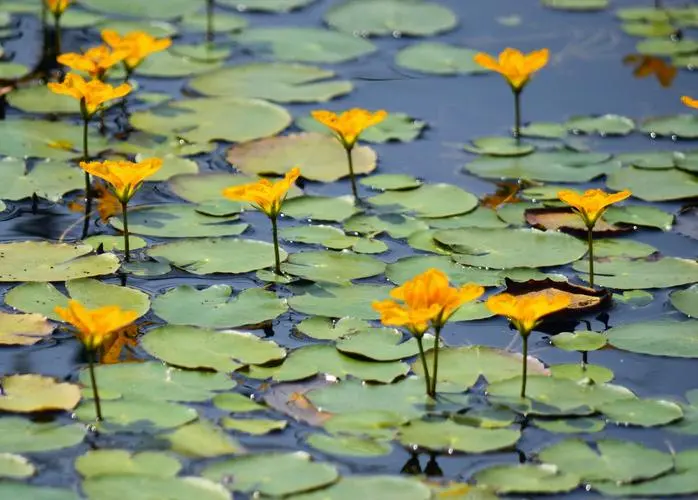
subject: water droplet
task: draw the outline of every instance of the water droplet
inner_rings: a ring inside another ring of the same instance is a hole
[[[393,38],[400,38],[402,37],[402,33],[400,31],[396,30],[395,29],[392,33]]]

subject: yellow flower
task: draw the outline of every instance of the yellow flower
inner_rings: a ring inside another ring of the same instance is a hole
[[[55,311],[64,321],[73,325],[77,330],[78,337],[88,350],[94,350],[107,340],[118,330],[130,324],[138,317],[138,313],[134,311],[126,311],[117,306],[109,306],[96,309],[88,309],[77,300],[70,300],[67,308],[56,307]]]
[[[698,109],[698,99],[694,99],[688,96],[682,96],[681,100],[683,104],[689,107]]]
[[[126,161],[113,161],[107,160],[103,162],[81,162],[80,167],[87,172],[110,183],[115,194],[121,203],[127,203],[130,199],[140,187],[143,181],[158,171],[162,166],[162,160],[158,158],[150,158],[137,163]]]
[[[475,300],[484,293],[484,288],[474,284],[467,284],[460,288],[450,287],[447,276],[440,270],[431,268],[391,291],[391,297],[403,303],[401,304],[388,300],[373,303],[373,307],[381,313],[381,320],[385,325],[398,326],[406,326],[414,333],[423,334],[430,322],[437,328],[441,328],[455,311],[463,304]]]
[[[506,79],[515,91],[520,91],[526,84],[534,73],[540,70],[548,63],[549,55],[548,49],[543,49],[526,54],[516,49],[511,48],[507,48],[499,54],[498,60],[485,53],[478,53],[474,59],[476,63],[485,68],[499,73]]]
[[[162,51],[168,48],[172,43],[170,38],[166,38],[158,39],[145,32],[137,31],[131,32],[122,37],[116,31],[110,30],[103,30],[101,34],[104,41],[115,50],[123,50],[127,51],[127,56],[123,59],[127,68],[132,71],[144,61],[150,54]]]
[[[223,190],[223,196],[234,201],[240,201],[252,203],[268,216],[273,219],[280,213],[282,204],[286,197],[288,192],[300,175],[300,168],[294,167],[287,173],[283,179],[273,182],[267,179],[261,179],[256,182],[238,186],[229,187]]]
[[[113,50],[105,44],[88,49],[84,54],[74,53],[66,53],[61,55],[57,58],[57,62],[74,70],[88,73],[92,78],[103,79],[104,76],[108,69],[120,62],[128,55],[128,50]]]
[[[564,309],[570,305],[570,297],[566,294],[557,292],[550,294],[542,294],[518,296],[503,293],[490,297],[485,304],[489,310],[495,314],[507,317],[522,335],[526,336],[538,325],[544,316]]]
[[[382,122],[387,116],[387,112],[383,110],[372,112],[359,108],[355,108],[344,112],[339,115],[331,111],[321,110],[312,111],[311,115],[316,120],[331,129],[337,136],[345,148],[349,149],[353,148],[361,133],[368,128]]]
[[[586,191],[581,195],[571,190],[563,190],[558,192],[558,198],[565,203],[571,206],[582,218],[587,227],[591,229],[599,218],[610,205],[628,198],[632,193],[628,190],[610,194],[598,189],[591,189]]]
[[[85,118],[91,117],[105,102],[125,96],[132,90],[131,86],[127,84],[122,84],[116,87],[94,79],[88,82],[83,79],[80,75],[73,73],[68,73],[62,83],[48,83],[48,88],[55,93],[70,96],[80,101],[82,113]]]
[[[46,7],[56,16],[60,16],[68,7],[72,2],[72,0],[44,0]]]

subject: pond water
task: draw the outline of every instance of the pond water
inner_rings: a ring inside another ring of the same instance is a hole
[[[390,1],[380,0],[364,16],[346,15],[337,1],[254,1],[248,5],[299,6],[291,12],[256,12],[242,0],[216,5],[214,46],[232,51],[213,63],[179,56],[176,49],[191,46],[204,58],[204,2],[126,1],[87,0],[68,7],[61,36],[62,52],[81,51],[100,42],[99,30],[138,13],[153,18],[147,29],[174,33],[172,49],[149,60],[134,76],[134,94],[105,112],[105,137],[91,123],[91,151],[164,156],[167,174],[144,185],[131,202],[135,265],[99,272],[97,264],[84,268],[94,280],[65,282],[63,261],[82,254],[54,256],[54,248],[11,247],[11,241],[79,242],[81,170],[61,163],[79,158],[77,104],[42,91],[40,79],[18,83],[5,97],[0,155],[27,158],[28,173],[61,167],[60,180],[44,172],[29,179],[16,160],[7,160],[0,187],[1,286],[5,313],[38,313],[45,337],[29,345],[13,345],[10,333],[0,332],[0,371],[6,385],[16,374],[38,374],[83,386],[77,410],[14,412],[0,400],[0,427],[0,499],[247,498],[256,494],[314,499],[375,498],[575,498],[698,496],[698,342],[698,297],[697,230],[698,162],[693,141],[698,137],[698,115],[681,103],[681,95],[697,96],[692,68],[698,61],[698,8],[668,1],[665,10],[653,11],[651,2],[572,0],[558,4],[599,6],[591,10],[571,11],[518,0],[404,1],[398,13],[426,4],[444,9],[401,18]],[[636,194],[608,217],[621,228],[599,236],[613,240],[600,250],[597,272],[616,299],[609,308],[553,318],[531,334],[534,406],[524,409],[511,397],[520,364],[521,341],[505,320],[470,306],[444,328],[444,376],[436,403],[424,400],[422,381],[409,368],[418,364],[414,345],[396,345],[407,338],[381,329],[369,302],[432,265],[445,269],[454,283],[479,282],[490,295],[504,288],[504,270],[533,264],[542,272],[583,285],[587,263],[571,235],[558,247],[527,243],[523,209],[556,205],[556,186],[631,190]],[[352,107],[406,114],[406,118],[361,142],[376,151],[379,165],[371,175],[407,174],[428,185],[450,185],[413,201],[401,189],[387,206],[367,181],[359,186],[363,203],[353,208],[349,181],[336,157],[312,160],[323,144],[271,144],[243,149],[236,143],[303,131],[291,118],[314,130],[309,111]],[[536,147],[521,157],[464,151],[464,146],[482,137],[510,137],[514,101],[502,77],[480,73],[440,47],[410,68],[399,63],[402,50],[433,42],[495,54],[507,46],[527,51],[548,47],[552,57],[522,93],[524,123],[548,123],[556,138],[523,137],[522,142]],[[52,315],[62,292],[100,306],[114,301],[139,308],[138,331],[118,337],[127,345],[96,369],[107,420],[95,426],[84,347]],[[215,197],[236,176],[293,166],[314,163],[313,177],[301,181],[280,222],[283,249],[291,256],[293,284],[269,284],[256,272],[271,265],[269,244],[273,239],[266,216]],[[2,1],[0,5],[4,54],[0,75],[8,75],[10,61],[33,69],[42,56],[40,2]],[[288,88],[274,85],[290,68],[255,77],[255,65],[276,62],[326,68],[353,85],[324,92],[297,80]],[[554,346],[555,334],[587,330],[603,333],[608,344],[588,354],[589,369],[580,370],[581,353]],[[323,39],[320,31],[277,33],[283,27],[359,32],[387,25],[397,27],[391,35],[366,37],[372,44],[349,56],[351,37]],[[489,209],[482,201],[504,180],[523,189],[521,201]],[[187,117],[171,103],[216,95]],[[19,387],[20,401],[36,390],[38,409],[59,390]],[[90,235],[121,235],[112,224],[93,218]],[[454,186],[479,198],[478,213],[459,208],[465,195]],[[306,229],[319,224],[339,229],[320,238]],[[449,248],[435,244],[446,232],[462,242]],[[639,63],[659,70],[642,78],[632,74]],[[434,33],[399,33],[400,23],[415,26]],[[222,341],[226,329],[252,333]],[[155,455],[108,455],[108,449]],[[649,41],[626,32],[662,34]],[[257,39],[281,40],[272,50]],[[567,120],[615,115],[596,122]],[[242,234],[231,227],[241,222],[249,225]],[[226,160],[230,148],[240,163]]]

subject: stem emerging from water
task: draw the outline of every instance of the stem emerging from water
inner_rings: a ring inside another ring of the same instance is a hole
[[[521,97],[521,89],[514,89],[515,115],[514,136],[517,142],[519,142],[521,137]]]
[[[346,152],[347,156],[348,165],[350,176],[352,191],[352,193],[357,203],[360,201],[358,194],[354,170],[353,160],[352,153],[353,147],[345,147]]]
[[[431,387],[429,395],[435,398],[436,394],[437,383],[438,367],[438,363],[439,347],[440,335],[442,327],[435,325],[434,328],[435,336],[435,340],[433,358],[433,366],[431,382]]]
[[[128,221],[127,206],[127,202],[122,201],[121,203],[123,216],[123,227],[124,243],[125,261],[130,263],[130,247],[129,236]]]
[[[97,357],[96,350],[88,350],[88,356],[89,370],[95,405],[96,415],[96,421],[102,421],[103,419],[101,408],[101,404],[94,370],[94,365]]]
[[[431,396],[431,383],[427,363],[423,346],[423,340],[421,335],[419,336],[415,336],[418,344],[419,352],[424,372],[425,381],[426,387],[426,394]]]
[[[593,241],[593,227],[589,227],[587,236],[588,246],[589,270],[589,279],[590,287],[594,288],[594,264]]]
[[[275,257],[275,272],[278,276],[282,276],[280,257],[279,244],[278,237],[277,216],[270,217],[272,225],[273,241]]]
[[[528,345],[528,333],[525,334],[521,333],[522,337],[523,347],[523,353],[522,376],[522,382],[520,395],[522,399],[526,397],[527,373],[527,367]]]
[[[207,2],[206,8],[207,16],[207,30],[206,39],[209,43],[213,41],[214,37],[214,4],[213,0],[206,0]]]
[[[92,208],[92,192],[90,175],[86,170],[84,174],[85,178],[85,217],[83,225],[82,238],[83,239],[87,237],[89,230],[90,216]],[[83,114],[83,161],[86,162],[89,160],[88,142],[88,127],[89,119],[86,114]]]
[[[61,54],[61,36],[60,19],[60,15],[54,15],[54,45],[56,57]]]

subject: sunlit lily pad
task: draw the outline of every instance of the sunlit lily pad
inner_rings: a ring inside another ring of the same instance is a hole
[[[35,85],[12,91],[8,94],[7,99],[9,105],[17,109],[26,113],[47,114],[72,114],[79,115],[80,111],[80,107],[78,102],[73,97],[52,92],[46,85]],[[104,107],[114,106],[119,100],[113,100],[105,102]],[[81,145],[81,141],[77,143]]]
[[[677,309],[688,316],[694,318],[698,318],[698,286],[695,285],[687,289],[673,292],[670,296],[671,304]]]
[[[0,281],[10,282],[29,281],[47,282],[54,281],[60,281],[114,273],[119,267],[119,260],[114,254],[89,255],[93,250],[91,246],[78,244],[54,243],[47,241],[25,241],[0,244]]]
[[[498,137],[483,137],[471,140],[472,144],[467,144],[463,147],[468,152],[481,155],[500,157],[513,157],[524,156],[531,153],[536,149],[533,145],[521,142],[511,137]]]
[[[654,56],[669,56],[685,54],[690,54],[698,52],[698,41],[693,39],[686,38],[680,39],[672,39],[668,38],[649,38],[639,41],[636,45],[636,51],[642,54]]]
[[[227,482],[227,486],[235,491],[244,492],[257,492],[266,496],[283,496],[319,488],[335,482],[339,476],[337,470],[330,464],[314,462],[307,453],[298,451],[291,453],[269,453],[249,455],[220,462],[210,465],[204,469],[203,476],[214,481],[221,481],[228,477],[236,477],[235,481]]]
[[[550,366],[550,371],[552,376],[558,378],[563,378],[575,381],[579,381],[590,380],[596,383],[604,383],[612,381],[614,377],[613,371],[603,366],[591,364],[586,364],[583,366],[578,363],[571,363],[567,364],[558,364]]]
[[[0,311],[0,345],[32,345],[36,343],[50,335],[54,328],[48,321],[46,317],[40,314],[11,314]],[[5,303],[9,305],[7,295],[5,297]]]
[[[4,481],[0,483],[0,495],[10,498],[23,498],[35,500],[79,500],[80,498],[76,492],[70,489],[64,488],[58,488],[37,486],[13,481]]]
[[[593,11],[602,10],[608,7],[610,0],[541,0],[541,2],[544,6],[559,10],[580,11]]]
[[[349,175],[346,152],[336,138],[317,133],[302,133],[264,139],[234,146],[228,151],[227,160],[239,170],[248,175],[267,174],[283,174],[295,166],[300,166],[301,176],[309,180],[332,182]],[[353,149],[354,170],[356,174],[371,173],[376,167],[377,156],[374,150],[366,146],[360,146]]]
[[[403,191],[389,191],[372,197],[368,201],[373,204],[381,207],[394,206],[400,211],[410,212],[420,217],[429,218],[437,218],[457,215],[469,212],[476,208],[478,201],[476,196],[456,186],[448,184],[429,184],[415,189]]]
[[[599,409],[609,420],[613,421],[619,425],[649,427],[665,425],[681,419],[683,416],[682,408],[677,404],[670,401],[654,399],[629,399],[627,400],[617,401],[602,405]]]
[[[193,327],[167,325],[150,331],[142,340],[142,346],[150,354],[168,363],[186,368],[199,369],[203,368],[225,372],[232,372],[248,364],[262,364],[283,359],[287,352],[272,341],[263,340],[250,333],[234,331],[216,331]]]
[[[56,321],[63,321],[55,311],[55,306],[67,307],[69,298],[79,301],[88,308],[98,308],[113,305],[118,306],[125,310],[136,311],[140,317],[150,310],[150,301],[148,295],[144,292],[135,288],[104,283],[98,280],[88,278],[66,281],[67,296],[60,292],[51,283],[24,283],[10,290],[5,297],[5,302],[15,308],[28,313],[38,313]]]
[[[225,429],[244,433],[256,436],[265,435],[275,431],[280,431],[287,427],[287,420],[259,419],[254,419],[248,418],[240,419],[227,417],[222,419],[221,424]]]
[[[313,244],[320,245],[335,250],[351,249],[358,253],[381,253],[388,250],[387,244],[379,240],[346,235],[341,229],[332,226],[322,225],[311,225],[309,226],[295,226],[282,228],[280,232],[280,237],[284,240],[295,243]]]
[[[606,335],[591,331],[578,331],[576,332],[563,332],[552,337],[552,343],[557,347],[567,351],[593,351],[603,348],[607,342]]]
[[[343,285],[348,285],[352,280],[374,276],[382,274],[385,269],[385,263],[373,257],[355,254],[347,251],[318,251],[316,252],[304,252],[291,254],[288,259],[282,266],[283,272],[308,280]]]
[[[152,431],[179,427],[198,418],[198,412],[194,409],[180,404],[163,401],[156,401],[133,398],[125,399],[106,399],[101,402],[104,421],[98,423],[105,432],[114,431]],[[84,422],[96,422],[94,403],[90,400],[83,400],[82,404],[75,410],[75,417]]]
[[[149,451],[131,454],[128,450],[112,449],[90,450],[76,459],[75,468],[85,478],[116,475],[143,475],[159,477],[174,477],[181,469],[181,465],[177,459],[165,453]]]
[[[369,498],[375,494],[383,500],[427,500],[432,497],[429,488],[419,481],[410,478],[386,475],[382,476],[366,476],[355,475],[342,477],[337,483],[325,489],[296,496],[295,500],[353,500],[357,498]],[[480,500],[493,500],[490,498],[484,498]]]
[[[38,197],[56,202],[61,199],[63,195],[71,191],[84,188],[84,175],[82,171],[66,163],[46,161],[34,164],[31,170],[27,170],[23,159],[6,158],[0,161],[0,198],[7,200],[19,200],[32,197],[35,193]]]
[[[566,127],[575,133],[598,134],[605,136],[626,135],[633,131],[635,127],[634,121],[624,116],[610,115],[587,117],[571,117],[566,123]]]
[[[484,485],[492,488],[499,493],[511,494],[544,493],[564,493],[575,489],[581,480],[578,476],[560,471],[554,466],[543,464],[539,465],[529,464],[519,464],[515,465],[496,465],[477,472],[473,477],[478,485]]]
[[[308,445],[327,454],[339,456],[362,457],[374,457],[386,455],[390,453],[392,449],[391,444],[365,437],[349,436],[336,436],[316,433],[309,436],[306,441]]]
[[[314,2],[316,0],[219,0],[220,4],[234,7],[241,11],[249,11],[254,12],[258,11],[263,12],[287,12],[301,8]]]
[[[283,204],[282,210],[284,214],[297,219],[306,219],[316,221],[325,221],[340,222],[350,217],[358,211],[351,196],[332,197],[312,196],[300,196],[295,198],[289,199]]]
[[[637,498],[642,497],[657,498],[657,497],[677,495],[689,495],[698,492],[698,476],[695,469],[688,469],[682,468],[674,472],[672,472],[651,480],[632,484],[616,484],[612,482],[598,482],[593,485],[594,488],[604,495],[624,498],[633,497]]]
[[[247,413],[251,412],[262,411],[267,408],[263,405],[256,402],[253,398],[245,396],[239,393],[232,392],[220,394],[213,398],[213,403],[215,407],[225,411],[236,413]]]
[[[607,333],[609,343],[618,349],[650,355],[692,358],[698,357],[698,321],[690,320],[682,322],[669,320],[657,320],[653,321],[626,324],[611,328]]]
[[[360,411],[336,414],[329,419],[323,424],[326,431],[332,434],[343,435],[352,435],[382,439],[390,439],[394,438],[398,428],[408,422],[409,418],[396,412],[381,410],[373,411],[369,410]]]
[[[337,340],[336,349],[345,354],[378,361],[393,361],[415,356],[420,352],[415,338],[411,338],[403,342],[403,335],[399,331],[388,328],[375,328],[368,325],[357,331],[350,331]],[[423,337],[424,350],[433,349],[434,337],[428,334]]]
[[[88,479],[84,481],[82,487],[89,500],[111,500],[119,498],[129,498],[129,500],[145,500],[165,496],[170,500],[190,500],[194,498],[198,500],[230,500],[230,493],[220,484],[197,477],[183,477],[163,478],[139,475],[128,475],[124,476],[114,475]]]
[[[9,62],[0,63],[0,79],[13,79],[21,77],[29,73],[30,71],[28,67],[22,64]]]
[[[415,445],[435,451],[457,451],[467,453],[482,453],[512,447],[520,437],[520,431],[511,429],[486,429],[457,424],[449,419],[440,422],[414,421],[400,429],[398,439],[403,445],[409,447]]]
[[[377,285],[356,285],[349,287],[338,286],[337,285],[314,285],[300,288],[296,294],[288,299],[290,307],[299,312],[307,314],[339,318],[349,316],[359,319],[378,319],[379,315],[371,306],[371,302],[388,298],[390,287]]]
[[[447,257],[433,256],[408,256],[400,259],[388,265],[386,271],[386,277],[394,283],[399,285],[415,276],[424,272],[431,268],[435,268],[444,272],[449,278],[451,282],[457,285],[461,285],[472,282],[485,286],[494,286],[499,284],[502,280],[497,271],[472,267],[467,267],[454,262]]]
[[[546,139],[562,139],[567,135],[568,131],[564,124],[547,122],[533,122],[522,127],[520,131],[522,136],[526,137]]]
[[[112,18],[104,21],[95,27],[101,31],[107,29],[115,31],[122,36],[134,31],[141,31],[159,38],[172,36],[178,33],[178,29],[175,25],[165,21],[159,20],[116,19]]]
[[[205,95],[226,97],[267,99],[278,102],[322,102],[349,93],[353,87],[350,81],[328,80],[335,76],[334,72],[310,66],[286,63],[250,63],[226,68],[194,78],[189,84],[193,89]]]
[[[415,218],[400,214],[394,214],[388,213],[377,215],[368,215],[358,214],[346,220],[344,227],[345,231],[374,236],[385,232],[393,238],[405,238],[419,231],[427,230],[429,227],[426,222]]]
[[[668,232],[672,228],[674,221],[674,216],[656,207],[647,205],[630,205],[621,207],[615,206],[609,207],[602,218],[611,224],[624,224],[636,226],[657,228]]]
[[[274,252],[272,244],[260,241],[225,238],[207,238],[194,240],[183,240],[172,243],[154,246],[147,250],[148,255],[155,258],[162,257],[172,262],[172,264],[192,274],[203,275],[214,273],[243,273],[257,270],[274,265]],[[281,248],[281,259],[285,260],[287,256],[286,252]]]
[[[215,457],[225,455],[238,454],[244,451],[241,445],[225,433],[223,429],[205,420],[201,420],[179,428],[172,433],[164,436],[171,444],[173,451],[185,456],[196,458]]]
[[[664,201],[685,199],[698,196],[698,175],[676,169],[666,170],[653,170],[631,167],[627,167],[611,173],[607,180],[608,187],[618,191],[630,188],[634,196],[645,201]]]
[[[179,135],[193,142],[207,142],[215,139],[236,142],[242,142],[277,134],[291,124],[291,118],[286,110],[276,105],[258,99],[236,98],[199,98],[186,100],[174,101],[146,111],[136,112],[131,115],[130,122],[135,128],[163,136]]]
[[[472,49],[436,42],[422,42],[413,44],[402,50],[397,55],[395,61],[398,66],[405,68],[430,74],[445,75],[468,74],[480,74],[488,72],[473,60],[478,51]]]
[[[371,35],[388,35],[399,36],[403,35],[418,36],[432,35],[453,29],[457,24],[457,17],[451,10],[437,3],[410,0],[406,2],[399,0],[350,0],[341,3],[328,10],[324,18],[330,26],[341,31]]]
[[[72,410],[78,403],[81,397],[80,388],[76,385],[68,383],[60,383],[52,378],[34,374],[14,375],[3,378],[0,382],[0,386],[3,390],[0,399],[0,411],[15,413],[28,413],[48,411]]]
[[[22,456],[8,453],[0,453],[0,478],[22,479],[32,476],[36,471],[35,467],[29,460]],[[0,493],[2,493],[1,488]]]
[[[392,113],[391,111],[383,121],[369,128],[361,134],[361,140],[366,142],[375,143],[384,143],[392,141],[406,142],[410,142],[418,138],[423,130],[427,126],[425,122],[415,119],[404,113]],[[328,135],[333,135],[332,131],[309,115],[305,115],[296,119],[296,125],[305,131],[322,133]]]
[[[601,432],[605,427],[604,421],[598,418],[590,417],[578,417],[574,418],[563,418],[545,419],[537,418],[532,420],[533,425],[553,433],[566,434],[591,433]]]
[[[419,179],[407,174],[377,174],[361,179],[360,184],[364,185],[376,190],[383,191],[413,189],[422,185],[422,183]]]
[[[198,10],[199,6],[187,0],[155,0],[145,3],[139,0],[126,0],[115,3],[110,0],[81,0],[82,5],[95,10],[109,14],[115,14],[123,16],[138,18],[159,19],[170,19],[180,17]]]
[[[84,426],[77,424],[64,425],[56,422],[36,423],[24,418],[11,416],[7,416],[0,419],[0,448],[6,453],[27,453],[56,450],[74,446],[82,442],[86,432]]]
[[[106,252],[123,251],[125,248],[123,236],[101,234],[87,237],[82,241],[91,246],[99,251],[100,249]],[[135,250],[147,247],[147,242],[138,236],[130,235],[129,238],[130,249]]]
[[[603,262],[596,263],[595,270],[595,283],[605,287],[626,290],[634,289],[665,288],[698,282],[698,263],[691,260],[672,257],[665,257],[655,260],[613,258]],[[581,260],[573,265],[583,279],[587,279],[585,274],[588,270]]]
[[[641,125],[640,130],[645,133],[655,136],[660,136],[677,137],[685,139],[691,139],[698,138],[698,118],[693,114],[681,114],[679,115],[659,117],[646,119]],[[664,43],[664,39],[659,41]],[[673,43],[667,40],[668,43]]]

